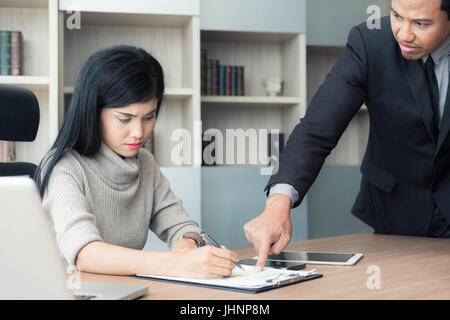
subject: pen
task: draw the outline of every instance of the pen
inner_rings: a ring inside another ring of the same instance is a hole
[[[218,248],[221,248],[220,244],[216,241],[209,235],[204,232],[200,232],[202,233],[200,234],[204,240]],[[239,262],[234,262],[239,268],[245,271],[242,266],[241,266]]]

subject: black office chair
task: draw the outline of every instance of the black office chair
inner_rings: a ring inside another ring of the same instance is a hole
[[[28,89],[4,85],[0,85],[0,140],[9,141],[34,141],[36,137],[39,125],[40,115],[39,104],[35,95]],[[11,176],[26,175],[33,177],[35,171],[37,166],[33,163],[21,162],[9,162],[5,163],[0,163],[0,176]]]

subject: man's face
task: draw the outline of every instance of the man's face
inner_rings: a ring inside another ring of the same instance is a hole
[[[450,34],[450,24],[446,12],[440,9],[441,4],[441,0],[392,0],[390,20],[393,34],[398,43],[404,58],[414,60],[419,59],[427,55],[443,44]]]

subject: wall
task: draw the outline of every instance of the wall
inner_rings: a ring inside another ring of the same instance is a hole
[[[201,168],[188,168],[164,167],[160,170],[169,181],[173,193],[182,200],[183,206],[189,216],[201,226]],[[167,251],[169,247],[157,237],[153,232],[149,231],[147,242],[143,250],[148,250]]]
[[[371,14],[367,13],[368,6],[377,5],[380,9],[381,16],[387,15],[390,7],[390,1],[386,0],[309,0],[307,3],[307,45],[319,46],[342,46],[346,43],[348,33],[352,27],[366,21]]]
[[[223,167],[219,168],[209,167],[202,168],[202,225],[205,231],[209,232],[220,242],[231,249],[241,248],[250,246],[245,236],[243,229],[244,224],[254,218],[262,212],[265,204],[266,196],[263,190],[269,179],[269,176],[261,175],[259,167]],[[307,228],[308,224],[306,210],[308,201],[306,197],[301,206],[291,211],[291,218],[293,225],[292,241],[296,241],[308,239],[308,232]]]
[[[229,0],[225,1],[221,0],[200,0],[200,26],[202,30],[250,31],[265,32],[298,32],[302,33],[306,32],[306,21],[305,17],[306,9],[306,0],[279,0],[275,1],[271,0]]]
[[[360,166],[324,166],[318,176],[308,193],[308,235],[310,239],[315,238],[328,237],[348,234],[361,233],[372,233],[373,229],[351,214],[351,209],[358,193],[361,179]]]

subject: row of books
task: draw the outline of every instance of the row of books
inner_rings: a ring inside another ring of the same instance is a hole
[[[15,146],[14,142],[6,141],[0,141],[0,162],[6,162],[15,161]]]
[[[0,30],[0,75],[23,75],[22,64],[22,35],[21,31],[10,31]]]
[[[244,96],[244,66],[220,65],[219,60],[207,59],[207,51],[203,48],[201,56],[201,94],[204,95],[229,96]]]

